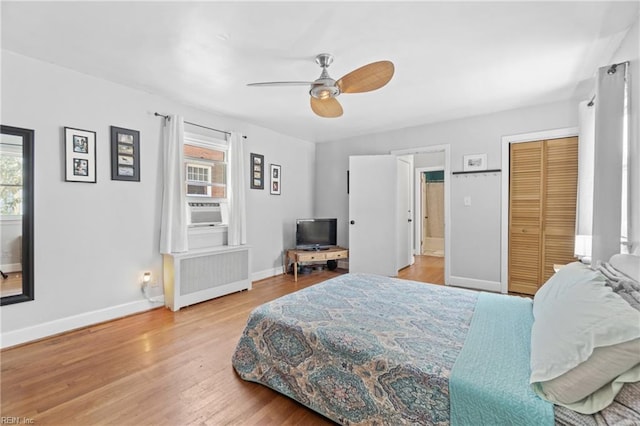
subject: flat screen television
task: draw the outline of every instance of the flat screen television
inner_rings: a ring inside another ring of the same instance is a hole
[[[326,249],[337,244],[337,218],[322,219],[316,218],[314,219],[300,219],[296,220],[296,249],[317,250]]]

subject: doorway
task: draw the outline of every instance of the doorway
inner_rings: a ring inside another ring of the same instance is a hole
[[[443,281],[445,285],[449,285],[450,269],[450,260],[451,244],[449,220],[450,210],[450,182],[446,177],[450,175],[450,148],[447,144],[393,151],[390,153],[399,156],[412,156],[412,165],[413,175],[412,184],[413,188],[412,199],[415,214],[413,224],[413,250],[416,264],[430,265],[433,260],[444,266],[444,277]],[[435,240],[429,240],[427,244],[437,244],[432,252],[423,254],[423,223],[424,213],[422,192],[423,188],[421,181],[423,172],[437,172],[441,174],[438,185],[441,190],[439,213],[440,218],[433,217],[433,222],[438,222],[437,231],[431,230],[431,235],[427,235]],[[434,251],[442,257],[432,256]]]
[[[419,254],[429,256],[444,257],[444,179],[445,181],[444,169],[432,168],[418,168],[416,171],[416,186],[420,189],[416,192],[419,196],[416,201],[418,208],[418,218],[420,218],[420,228]]]

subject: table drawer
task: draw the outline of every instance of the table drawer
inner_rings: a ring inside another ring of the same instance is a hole
[[[340,259],[347,258],[348,256],[348,252],[346,251],[341,251],[339,252],[334,252],[328,253],[326,254],[326,258],[327,260]]]
[[[312,253],[306,254],[298,254],[298,261],[301,262],[316,261],[321,260],[325,260],[328,258],[327,257],[326,253]]]

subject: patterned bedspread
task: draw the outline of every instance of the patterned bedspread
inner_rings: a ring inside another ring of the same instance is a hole
[[[455,362],[465,342],[479,293],[471,291],[364,274],[347,274],[285,296],[256,308],[251,314],[232,359],[233,366],[241,378],[265,385],[344,425],[396,425],[405,424],[448,425],[450,417],[449,378]],[[562,407],[555,407],[556,425],[640,425],[640,385],[627,383],[612,406],[593,416],[584,416]]]
[[[475,292],[369,275],[349,274],[288,295],[259,307],[253,311],[233,357],[233,366],[243,379],[261,383],[298,401],[341,424],[449,424],[449,394],[448,379],[455,360],[464,343],[477,297]]]

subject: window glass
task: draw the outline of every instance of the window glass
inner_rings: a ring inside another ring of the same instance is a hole
[[[226,145],[215,143],[213,140],[200,138],[196,139],[185,136],[184,154],[185,158],[187,196],[198,197],[208,197],[216,199],[223,199],[227,197],[227,149]]]
[[[22,215],[22,177],[23,173],[22,162],[22,157],[18,155],[13,155],[10,153],[2,152],[0,156],[0,215]]]

